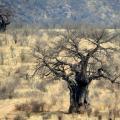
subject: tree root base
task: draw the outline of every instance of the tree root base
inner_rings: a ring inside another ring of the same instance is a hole
[[[80,114],[91,113],[92,111],[91,107],[88,105],[87,106],[83,105],[85,106],[81,106],[78,108],[74,107],[70,107],[69,110],[69,114],[75,113]]]

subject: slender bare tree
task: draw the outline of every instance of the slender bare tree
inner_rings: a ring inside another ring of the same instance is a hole
[[[59,80],[63,80],[67,82],[70,93],[70,104],[69,111],[70,113],[75,112],[80,112],[82,107],[86,111],[88,107],[89,109],[88,91],[89,93],[88,88],[90,84],[93,80],[102,80],[100,79],[108,80],[112,83],[120,84],[120,82],[118,79],[120,75],[118,73],[119,69],[119,65],[115,64],[114,63],[112,55],[116,52],[117,53],[118,52],[119,54],[119,48],[114,44],[117,39],[119,34],[115,32],[111,33],[106,30],[94,30],[81,32],[81,30],[77,29],[66,29],[64,33],[60,34],[60,40],[56,41],[52,41],[50,45],[48,44],[44,44],[44,45],[40,42],[36,44],[36,49],[35,47],[34,55],[37,59],[37,65],[34,74],[37,73],[43,78],[46,79],[54,78],[56,80],[61,79]],[[88,44],[86,48],[82,46]]]

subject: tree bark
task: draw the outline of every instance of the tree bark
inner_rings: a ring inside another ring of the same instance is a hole
[[[82,86],[75,84],[77,85],[72,85],[69,87],[70,91],[70,102],[69,113],[80,113],[86,111],[89,105],[88,100],[88,85]]]

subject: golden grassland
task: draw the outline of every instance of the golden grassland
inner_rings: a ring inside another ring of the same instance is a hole
[[[32,52],[36,41],[44,40],[48,42],[52,40],[59,39],[59,37],[52,36],[53,29],[52,32],[49,30],[37,30],[37,31],[30,29],[18,29],[16,30],[12,30],[5,33],[0,33],[0,92],[1,96],[0,103],[0,120],[5,120],[9,119],[14,120],[25,120],[23,119],[32,120],[99,120],[102,116],[103,120],[108,120],[109,113],[114,116],[114,111],[117,111],[116,120],[120,118],[120,98],[119,89],[116,88],[116,86],[112,86],[109,82],[93,82],[89,89],[90,89],[90,98],[92,110],[91,114],[86,113],[82,114],[66,114],[69,106],[69,92],[66,84],[62,81],[46,82],[40,79],[38,75],[33,78],[29,79],[27,75],[32,75],[35,67],[35,60],[32,56]],[[37,101],[39,106],[42,108],[41,112],[36,112],[30,111],[29,105],[24,111],[15,110],[17,105],[25,104],[29,104],[33,101]],[[86,48],[94,46],[86,41],[83,42],[85,43],[81,43],[81,47]],[[104,46],[120,47],[115,44],[110,43]],[[119,57],[115,59],[119,62]]]

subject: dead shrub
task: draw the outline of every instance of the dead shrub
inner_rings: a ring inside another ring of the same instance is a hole
[[[109,110],[109,120],[111,117],[111,119],[115,118],[113,119],[118,118],[120,118],[120,109],[113,109]]]
[[[0,65],[4,65],[4,60],[5,54],[2,52],[0,52]]]
[[[102,120],[102,115],[98,115],[98,120]]]
[[[22,79],[28,80],[28,75],[27,70],[30,68],[27,66],[22,66],[18,68],[17,68],[14,74],[18,76],[20,77],[18,78],[24,78]]]
[[[34,59],[33,54],[31,50],[22,49],[20,54],[20,58],[22,63],[30,63],[34,62]]]
[[[32,101],[30,104],[32,108],[32,112],[37,112],[41,111],[42,113],[42,110],[43,112],[42,104],[40,104],[40,103],[36,101]],[[40,109],[41,107],[42,109]]]
[[[99,110],[95,110],[94,112],[94,116],[97,117],[98,117],[100,113]]]
[[[9,76],[8,80],[4,80],[6,81],[0,83],[0,99],[5,99],[10,98],[10,100],[13,96],[14,98],[14,91],[17,86],[19,82],[19,80],[11,77],[11,79]]]
[[[92,110],[93,109],[89,108],[88,107],[87,112],[88,117],[90,117],[92,114]]]
[[[30,104],[24,103],[23,104],[17,105],[15,106],[16,110],[20,111],[24,111],[28,112],[31,111],[31,108]]]
[[[16,105],[16,110],[20,111],[31,112],[37,113],[38,112],[43,112],[44,107],[44,103],[40,103],[37,101],[32,101],[28,103],[19,104],[21,105]]]
[[[13,120],[26,120],[25,116],[24,116],[20,114],[19,114],[15,116]]]
[[[63,119],[61,115],[58,115],[58,120],[62,120]]]

